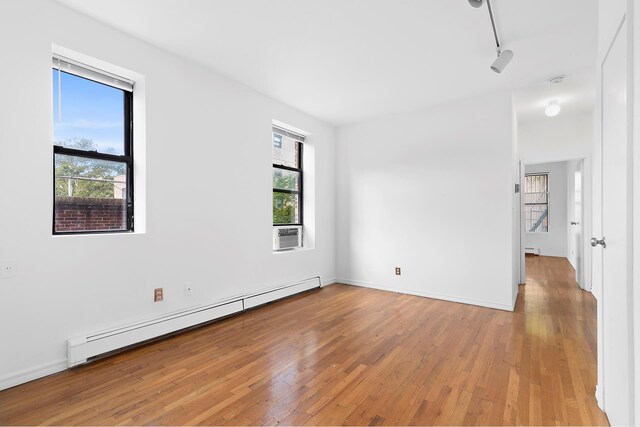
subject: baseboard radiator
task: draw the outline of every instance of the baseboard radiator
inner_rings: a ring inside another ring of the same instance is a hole
[[[540,255],[540,250],[539,248],[529,247],[525,247],[525,254],[529,254]]]
[[[165,315],[146,321],[136,323],[89,335],[68,339],[68,366],[71,367],[87,363],[91,358],[155,338],[240,312],[283,298],[321,286],[321,279],[317,276],[300,282],[229,298],[212,304],[194,307]]]

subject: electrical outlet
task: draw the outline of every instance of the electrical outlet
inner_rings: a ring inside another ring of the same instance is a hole
[[[16,261],[14,260],[1,260],[0,263],[0,278],[6,278],[15,277],[17,273],[16,268]]]
[[[159,302],[163,301],[163,288],[155,288],[154,291],[154,302]]]
[[[401,275],[401,269],[400,267],[396,267],[395,270],[395,275]]]
[[[194,290],[193,288],[193,284],[191,283],[186,283],[184,286],[184,295],[186,296],[190,296],[192,295]]]

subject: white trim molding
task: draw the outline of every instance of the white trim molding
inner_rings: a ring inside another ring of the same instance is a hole
[[[374,289],[429,298],[452,302],[478,306],[506,311],[514,311],[515,305],[515,298],[513,304],[514,305],[496,303],[489,301],[474,299],[428,292],[394,288],[369,282],[359,280],[343,279],[337,279],[337,283]]]
[[[335,278],[328,278],[326,279],[322,279],[322,282],[321,287],[325,287],[334,284],[339,283],[337,279]]]
[[[51,362],[50,362],[26,369],[5,376],[0,379],[0,390],[6,389],[43,377],[66,370],[68,366],[67,358]]]
[[[595,391],[595,395],[598,406],[603,412],[605,411],[603,391],[599,384],[596,384]]]

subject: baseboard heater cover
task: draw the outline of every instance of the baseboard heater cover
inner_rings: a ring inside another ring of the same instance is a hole
[[[140,322],[85,336],[68,339],[68,366],[71,367],[86,363],[90,358],[184,329],[237,313],[280,299],[321,286],[321,281],[319,276],[292,284],[286,285],[257,292],[225,299],[212,304],[188,309],[168,314],[148,321]]]
[[[258,292],[248,295],[244,299],[244,310],[249,309],[292,295],[306,291],[311,289],[320,287],[319,276],[316,282],[316,278],[306,281],[266,291]]]
[[[540,255],[540,250],[539,248],[527,247],[525,249],[525,253],[528,254]]]

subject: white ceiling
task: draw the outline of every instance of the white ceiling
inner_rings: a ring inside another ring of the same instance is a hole
[[[574,115],[591,113],[594,109],[596,100],[596,87],[595,76],[593,72],[584,72],[582,73],[575,73],[567,76],[562,83],[553,85],[546,81],[531,85],[519,90],[514,91],[514,103],[518,116],[519,123],[528,123],[554,119]],[[545,115],[544,110],[547,104],[552,101],[557,101],[561,107],[561,111],[557,116],[550,118]]]
[[[502,75],[494,74],[489,67],[496,55],[487,8],[475,9],[463,0],[59,0],[59,2],[155,45],[197,62],[247,85],[267,95],[336,125],[347,124],[393,113],[411,110],[494,90],[520,88],[539,83],[556,74],[572,75],[594,67],[596,55],[597,0],[492,0],[503,47],[514,50],[515,58]]]

